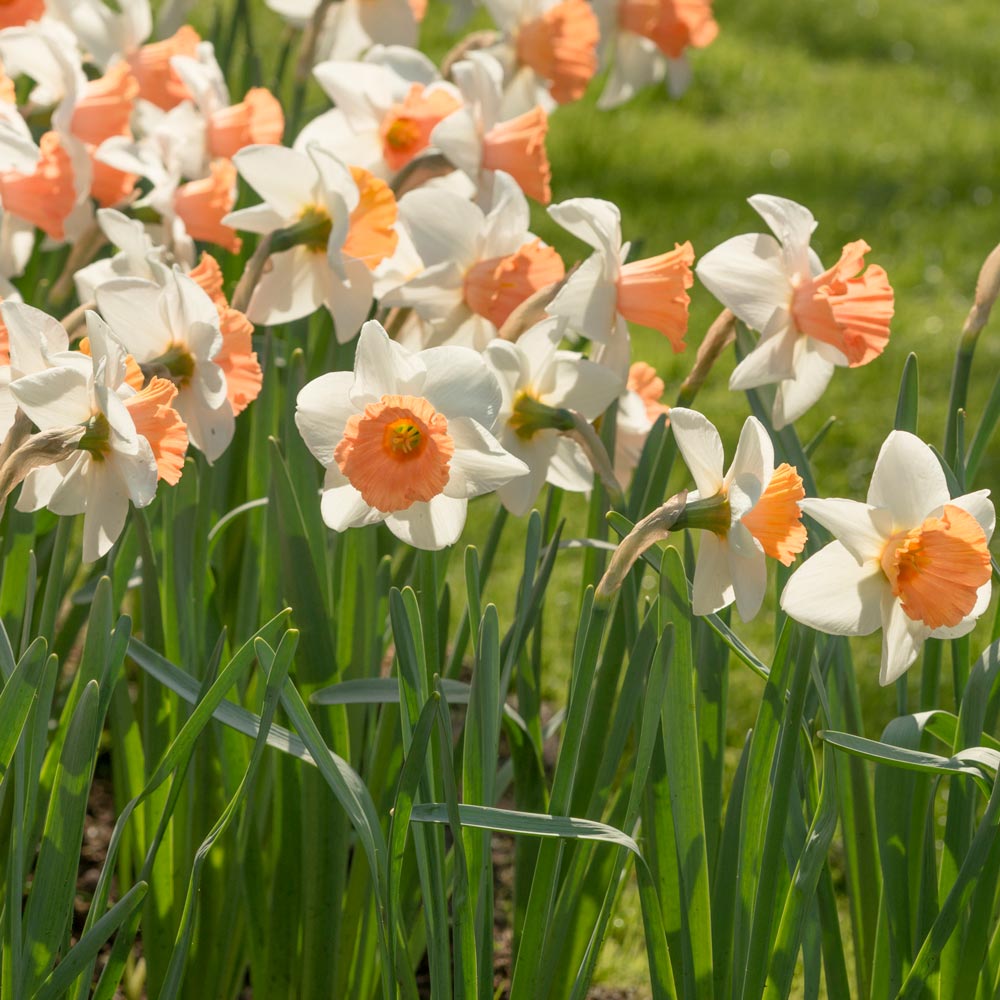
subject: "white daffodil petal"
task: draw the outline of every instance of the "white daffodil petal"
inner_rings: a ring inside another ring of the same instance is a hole
[[[224,216],[221,221],[224,225],[240,231],[263,234],[270,233],[285,226],[286,218],[267,203],[262,203],[257,205],[233,211]]]
[[[902,431],[894,431],[889,434],[880,451],[873,473],[867,499],[869,504],[887,509],[892,513],[895,529],[908,529],[918,526],[931,511],[949,501],[949,493],[944,473],[932,449],[913,434]]]
[[[141,363],[162,355],[174,339],[163,305],[163,289],[153,282],[136,278],[123,278],[107,282],[97,289],[97,302],[100,312],[114,333],[132,355]]]
[[[744,476],[754,477],[759,483],[761,492],[770,480],[774,470],[774,452],[773,445],[766,430],[757,418],[749,416],[744,423],[731,466],[726,475],[727,483]]]
[[[923,643],[931,635],[931,630],[921,622],[910,619],[903,610],[899,600],[886,588],[882,601],[882,616],[883,634],[882,653],[879,682],[883,686],[889,685],[899,678],[912,664],[918,656]]]
[[[779,243],[767,234],[744,234],[729,239],[700,258],[695,270],[700,280],[719,301],[733,311],[735,315],[753,329],[763,333],[768,330],[776,310],[786,308],[791,294],[791,288],[781,260]]]
[[[55,367],[24,376],[11,383],[10,392],[20,407],[40,430],[60,429],[87,422],[92,415],[91,396],[88,376],[75,368]]]
[[[881,601],[884,593],[891,593],[886,579],[877,562],[860,563],[839,541],[834,541],[804,562],[792,576],[783,590],[780,600],[781,608],[793,619],[825,633],[839,635],[867,635],[878,629],[882,623]]]
[[[327,476],[328,483],[331,478],[330,472],[334,470],[343,481],[336,485],[329,485],[325,482],[320,504],[321,515],[325,524],[334,531],[342,532],[350,528],[379,523],[386,519],[386,514],[367,504],[357,489],[340,476],[336,466],[331,466]]]
[[[235,154],[233,162],[241,175],[263,200],[288,222],[294,221],[304,207],[313,200],[313,193],[319,179],[316,167],[309,157],[289,148],[278,145],[250,145]]]
[[[550,459],[555,447],[554,435],[538,435],[530,441],[522,443],[522,447],[518,449],[519,455],[525,460],[528,473],[514,478],[497,488],[497,495],[504,507],[512,514],[519,517],[528,513],[535,504],[546,481]]]
[[[181,391],[174,401],[174,406],[187,425],[188,436],[192,444],[202,452],[210,463],[214,462],[225,450],[232,439],[235,429],[235,420],[232,408],[225,396],[217,407],[212,407],[200,393],[195,391]]]
[[[525,462],[506,451],[495,438],[474,420],[461,416],[448,418],[448,433],[456,447],[450,462],[450,476],[444,492],[447,497],[470,498],[490,492],[513,479],[528,474],[529,469]]]
[[[98,471],[97,464],[91,462],[83,530],[83,561],[93,562],[105,555],[120,535],[128,514],[129,498],[125,484],[110,463]]]
[[[346,343],[354,338],[368,314],[371,306],[373,291],[373,281],[371,272],[363,262],[349,258],[344,258],[344,280],[331,270],[325,276],[327,291],[325,303],[333,318],[338,343]]]
[[[735,594],[726,544],[712,532],[703,531],[700,539],[692,591],[692,612],[697,615],[705,615],[717,612],[734,601]]]
[[[454,417],[469,417],[487,430],[492,430],[499,415],[502,397],[496,377],[483,362],[481,354],[467,348],[446,346],[428,349],[420,354],[428,371],[421,393],[438,410],[448,415],[450,421]]]
[[[876,509],[867,504],[847,499],[835,498],[824,499],[814,498],[805,498],[798,503],[803,511],[828,530],[840,541],[858,563],[862,563],[879,558],[887,540]]]
[[[734,391],[743,391],[765,385],[772,384],[795,375],[794,362],[796,347],[800,337],[794,329],[789,326],[773,335],[760,340],[757,344],[735,368],[730,378],[729,388]]]
[[[549,206],[548,213],[560,226],[607,257],[617,261],[622,241],[620,211],[612,202],[594,198],[574,198]]]
[[[618,294],[616,284],[605,275],[608,268],[607,259],[599,252],[590,256],[574,273],[570,275],[546,309],[548,315],[563,317],[572,329],[584,336],[599,343],[606,343],[613,337],[616,323]]]
[[[426,365],[404,348],[392,341],[382,326],[377,321],[369,321],[362,326],[355,354],[354,380],[350,392],[351,401],[359,408],[388,394],[421,394],[426,376]]]
[[[331,465],[336,448],[342,438],[347,421],[358,410],[348,396],[355,377],[352,372],[343,371],[327,373],[306,384],[297,395],[295,421],[300,434],[313,456],[325,467]]]
[[[287,322],[310,315],[325,304],[328,291],[327,277],[329,270],[326,259],[301,246],[270,256],[270,269],[263,274],[252,296],[246,314],[253,324],[272,325]]]
[[[478,258],[479,236],[484,226],[485,216],[475,204],[450,192],[425,188],[406,193],[398,202],[399,221],[406,229],[420,258],[426,267],[454,261],[461,267],[467,267]]]
[[[14,379],[21,375],[39,371],[49,366],[48,356],[58,352],[66,352],[69,348],[69,341],[64,327],[54,318],[40,310],[21,302],[5,300],[0,306],[0,313],[8,330],[11,369]]]
[[[426,502],[417,502],[405,510],[386,516],[386,524],[396,537],[407,543],[424,550],[439,550],[457,541],[464,527],[468,500],[449,497],[441,494]]]
[[[478,177],[482,159],[482,139],[479,134],[474,116],[469,108],[460,108],[441,120],[431,131],[429,139],[431,145],[437,149],[456,167],[474,179]]]
[[[767,570],[764,553],[748,545],[741,551],[731,544],[726,546],[729,569],[737,610],[743,622],[749,622],[757,615],[763,602],[767,584]]]
[[[604,413],[625,387],[615,371],[583,358],[575,352],[563,351],[557,353],[553,366],[553,384],[544,400],[551,405],[576,410],[588,421],[592,421]]]
[[[592,467],[582,447],[572,439],[559,435],[556,439],[556,447],[549,464],[547,481],[552,485],[570,492],[587,492],[592,488],[594,475]]]
[[[772,420],[776,429],[780,429],[795,421],[818,401],[827,387],[834,370],[834,365],[823,356],[823,352],[815,348],[812,339],[800,337],[796,345],[792,377],[781,381],[776,392],[772,413]]]
[[[800,247],[803,252],[808,247],[817,223],[811,212],[803,206],[791,200],[772,195],[758,194],[749,198],[748,202],[763,219],[784,247],[790,251]]]
[[[702,497],[709,498],[720,492],[724,484],[723,470],[724,456],[722,441],[714,425],[699,412],[675,406],[670,413],[671,427],[679,449]]]

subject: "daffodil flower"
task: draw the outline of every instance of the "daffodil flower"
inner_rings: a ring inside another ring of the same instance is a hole
[[[602,414],[621,391],[621,381],[612,371],[586,359],[574,351],[558,350],[564,324],[558,319],[548,319],[524,332],[514,344],[496,339],[485,350],[486,362],[496,375],[502,391],[499,439],[505,449],[525,462],[531,472],[498,488],[497,493],[505,508],[517,515],[528,513],[546,482],[571,492],[583,492],[592,488],[593,470],[582,447],[562,432],[574,428],[568,410],[575,410],[590,422]]]
[[[359,335],[354,372],[330,372],[307,384],[297,396],[296,423],[308,448],[326,469],[321,502],[322,518],[333,531],[382,522],[400,539],[421,549],[437,550],[456,542],[464,526],[468,499],[494,490],[529,471],[527,465],[504,450],[491,433],[501,406],[501,387],[478,353],[464,348],[442,347],[412,353],[390,339],[379,323],[370,320]]]
[[[772,416],[776,429],[795,421],[820,398],[836,366],[855,367],[869,363],[886,348],[894,305],[893,291],[884,270],[874,264],[864,269],[864,257],[871,249],[862,239],[846,245],[838,262],[826,271],[808,244],[817,222],[807,208],[787,199],[768,195],[755,195],[748,200],[776,235],[745,234],[726,241],[703,256],[694,270],[709,290],[742,321],[761,335],[756,347],[738,364],[730,379],[729,389],[741,391],[769,384],[778,384]]]
[[[325,304],[333,316],[338,339],[345,343],[354,337],[372,302],[372,269],[393,252],[397,244],[395,198],[385,183],[364,171],[351,169],[331,154],[313,145],[307,153],[272,145],[254,145],[239,151],[233,161],[246,182],[264,199],[261,204],[229,213],[222,222],[235,228],[261,234],[294,230],[296,242],[289,248],[274,253],[250,301],[246,316],[254,323],[276,324],[307,316]]]
[[[692,609],[698,616],[716,612],[734,602],[743,621],[752,619],[760,608],[766,588],[766,555],[789,565],[805,546],[806,534],[797,503],[804,495],[801,479],[794,468],[784,463],[775,469],[773,446],[763,425],[752,416],[744,424],[732,464],[723,475],[724,448],[717,430],[701,413],[676,406],[670,410],[671,427],[682,456],[698,488],[688,494],[686,508],[676,527],[706,528],[702,534],[693,584]]]
[[[150,504],[156,493],[159,462],[150,441],[140,432],[127,402],[138,395],[126,381],[126,352],[95,313],[90,313],[87,320],[92,356],[76,352],[58,353],[59,364],[16,379],[9,388],[21,409],[41,431],[80,425],[85,429],[74,453],[63,461],[33,470],[24,481],[17,508],[29,512],[45,506],[59,515],[84,514],[83,558],[90,563],[105,554],[120,534],[127,516],[130,499],[137,508]]]
[[[630,358],[630,346],[627,321],[656,329],[668,338],[675,353],[683,350],[688,318],[689,297],[686,290],[694,283],[691,268],[695,255],[690,243],[676,244],[673,250],[651,258],[625,263],[631,244],[622,242],[620,211],[612,202],[592,198],[576,198],[551,206],[547,211],[559,225],[594,248],[594,252],[567,280],[547,309],[549,314],[565,317],[572,329],[602,346],[595,358],[627,377]]]
[[[943,471],[931,448],[912,434],[894,430],[884,442],[874,469],[866,503],[843,499],[807,499],[800,502],[803,510],[835,535],[836,539],[806,561],[787,582],[780,605],[792,618],[820,631],[838,635],[866,635],[883,628],[880,684],[891,684],[914,662],[926,638],[955,638],[969,633],[988,606],[991,592],[991,565],[988,544],[995,526],[995,511],[987,489],[951,499]]]

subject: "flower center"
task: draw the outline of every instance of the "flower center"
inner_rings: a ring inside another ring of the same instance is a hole
[[[383,447],[388,455],[398,461],[403,461],[418,458],[426,444],[426,440],[415,420],[411,418],[404,417],[387,424],[384,433]]]
[[[410,151],[420,138],[420,127],[413,119],[402,117],[397,117],[390,123],[385,132],[385,138],[386,144],[396,151]]]
[[[394,171],[400,169],[428,146],[431,132],[438,123],[461,106],[460,101],[446,89],[439,87],[428,89],[421,84],[414,83],[401,103],[393,104],[384,117],[379,130],[382,141],[383,155],[389,168]]]
[[[147,382],[155,376],[171,381],[179,389],[186,387],[190,382],[195,370],[195,359],[186,346],[175,342],[170,345],[166,352],[158,357],[140,365],[141,370]]]
[[[930,517],[914,529],[897,532],[888,539],[881,556],[881,566],[904,612],[913,620],[922,622],[932,629],[958,625],[974,608],[979,588],[989,580],[991,574],[990,557],[984,531],[973,516],[955,505],[945,505],[940,517]]]
[[[454,453],[454,443],[447,431],[447,419],[424,398],[405,395],[383,395],[379,401],[367,405],[362,413],[353,414],[347,422],[343,437],[334,452],[334,459],[341,471],[369,505],[385,513],[405,510],[416,502],[426,502],[443,491],[450,478],[450,461]]]

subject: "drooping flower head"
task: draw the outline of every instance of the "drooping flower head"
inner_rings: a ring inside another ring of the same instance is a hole
[[[706,528],[702,533],[694,579],[692,607],[695,614],[710,614],[734,602],[743,621],[750,621],[760,609],[766,586],[766,555],[788,566],[805,546],[806,532],[797,502],[804,496],[802,481],[794,468],[784,463],[775,469],[773,446],[763,425],[753,416],[746,419],[731,467],[723,474],[723,446],[716,428],[699,412],[675,406],[670,411],[671,426],[678,448],[694,479],[697,489],[688,494],[684,518],[685,526]]]
[[[299,237],[291,248],[273,254],[246,311],[252,322],[277,323],[307,316],[324,304],[333,315],[338,338],[344,343],[354,337],[372,301],[372,270],[395,249],[396,202],[387,185],[364,170],[352,170],[337,158],[317,147],[310,147],[308,154],[279,146],[246,146],[233,160],[242,176],[265,199],[261,204],[232,212],[222,220],[227,226],[265,234],[294,228]]]
[[[19,406],[41,431],[77,426],[83,430],[75,451],[64,460],[34,470],[25,478],[17,507],[30,512],[45,506],[59,515],[84,514],[83,559],[90,562],[105,554],[120,534],[126,519],[130,500],[137,508],[149,504],[155,495],[158,476],[158,461],[150,442],[139,430],[128,401],[136,392],[126,381],[126,352],[95,313],[89,313],[87,324],[92,356],[76,352],[59,353],[56,364],[12,381],[10,390]],[[134,411],[146,428],[150,424],[141,404]]]
[[[525,331],[514,343],[494,339],[486,348],[485,360],[497,377],[502,393],[498,438],[504,448],[527,464],[530,473],[496,489],[505,508],[517,515],[528,513],[546,482],[570,492],[585,492],[593,486],[593,470],[581,445],[561,432],[573,427],[566,420],[568,410],[575,410],[591,422],[603,413],[621,391],[621,381],[612,371],[581,356],[578,352],[559,349],[565,323],[557,319],[547,319]]]
[[[625,373],[630,365],[627,321],[654,328],[668,338],[675,353],[683,350],[688,318],[689,295],[686,290],[694,283],[691,268],[695,255],[690,243],[677,244],[673,250],[647,259],[625,263],[630,245],[622,242],[620,212],[613,203],[593,198],[576,198],[551,206],[548,212],[558,224],[594,248],[595,252],[566,282],[548,308],[550,314],[564,317],[572,329],[607,348],[603,362]]]
[[[483,52],[471,52],[451,69],[464,98],[464,104],[439,123],[430,135],[430,141],[483,192],[489,194],[496,170],[511,175],[525,194],[545,205],[551,200],[551,170],[545,144],[548,127],[548,116],[544,108],[536,104],[512,116],[503,116],[503,68],[495,58]]]
[[[210,298],[192,279],[175,269],[167,275],[165,285],[134,278],[123,278],[105,282],[96,291],[98,306],[112,332],[136,360],[147,378],[159,377],[172,383],[178,391],[173,404],[186,423],[191,442],[211,463],[221,455],[231,441],[234,430],[234,411],[229,401],[225,373],[216,360],[223,346],[218,309]]]
[[[330,372],[303,387],[297,399],[296,423],[309,449],[326,469],[321,506],[324,522],[335,530],[382,522],[399,538],[419,548],[438,549],[456,541],[464,525],[468,499],[493,490],[529,470],[522,462],[505,451],[490,432],[499,411],[501,395],[497,380],[477,353],[463,348],[443,347],[412,353],[392,341],[377,322],[365,323],[358,341],[354,372]]]
[[[841,635],[866,635],[883,628],[880,684],[891,684],[914,662],[926,638],[957,638],[970,632],[989,604],[991,589],[991,563],[988,545],[995,526],[995,512],[987,489],[951,499],[944,472],[930,447],[910,433],[894,430],[884,442],[875,465],[866,503],[843,499],[804,499],[802,509],[836,536],[836,540],[808,559],[789,580],[781,597],[781,607],[794,619],[823,632]]]
[[[702,257],[695,271],[705,286],[744,323],[761,334],[758,345],[738,364],[730,380],[730,389],[741,390],[778,383],[772,417],[778,429],[800,417],[822,394],[836,366],[857,366],[869,363],[886,348],[894,305],[893,292],[884,269],[874,264],[863,270],[865,254],[871,250],[863,240],[847,244],[838,263],[826,271],[808,244],[817,222],[806,208],[787,199],[756,194],[749,201],[776,235],[748,234],[732,238]]]
[[[529,211],[523,194],[507,175],[498,174],[493,208],[487,213],[463,197],[441,189],[417,189],[400,199],[401,220],[425,266],[419,274],[381,298],[383,305],[410,307],[428,324],[431,342],[459,344],[481,350],[492,340],[514,309],[539,290],[563,279],[564,265],[556,250],[542,243],[528,231]]]

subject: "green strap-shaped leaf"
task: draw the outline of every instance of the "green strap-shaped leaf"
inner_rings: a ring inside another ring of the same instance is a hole
[[[60,1000],[72,986],[73,982],[96,958],[107,941],[138,909],[146,897],[148,886],[146,882],[140,881],[134,886],[90,927],[41,985],[32,1000]]]
[[[96,759],[101,726],[98,683],[92,680],[83,690],[70,723],[54,777],[52,794],[24,920],[24,960],[18,996],[30,996],[52,968],[63,945],[72,914],[79,855],[82,841],[90,783]]]
[[[24,729],[47,658],[47,645],[45,639],[38,637],[26,650],[0,693],[0,782],[4,778]]]

